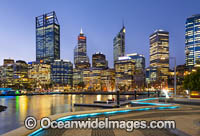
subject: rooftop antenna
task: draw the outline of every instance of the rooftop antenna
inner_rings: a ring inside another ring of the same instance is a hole
[[[83,34],[83,31],[81,26],[80,34]]]
[[[122,27],[124,27],[124,18],[122,18]]]

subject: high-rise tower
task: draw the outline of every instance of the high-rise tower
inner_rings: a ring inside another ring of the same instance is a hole
[[[150,36],[150,67],[153,67],[158,69],[160,77],[164,80],[167,81],[168,77],[169,67],[169,32],[161,30],[157,30],[151,35]]]
[[[83,64],[89,64],[89,59],[87,55],[87,42],[86,37],[83,32],[81,28],[80,34],[78,36],[78,45],[75,47],[74,52],[74,61],[75,67],[76,67]]]
[[[122,29],[120,31],[114,39],[113,42],[113,49],[114,63],[115,65],[115,63],[118,59],[118,57],[121,57],[125,55],[125,33],[126,31],[124,25],[123,25]]]
[[[50,63],[54,61],[55,60],[60,59],[60,26],[58,22],[58,20],[54,11],[53,12],[47,13],[40,16],[36,17],[36,61],[42,63]]]
[[[192,67],[195,66],[200,65],[200,14],[196,15],[194,15],[188,18],[187,18],[185,26],[185,47],[186,59],[185,57],[186,62],[186,66]]]

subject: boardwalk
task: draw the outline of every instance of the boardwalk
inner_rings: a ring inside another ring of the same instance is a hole
[[[147,121],[154,120],[175,120],[177,129],[173,130],[161,129],[147,129],[143,130],[141,129],[135,130],[132,132],[127,132],[126,130],[114,129],[80,129],[70,129],[64,130],[66,129],[58,130],[54,130],[50,129],[44,132],[42,136],[47,136],[51,135],[58,136],[81,136],[79,135],[86,136],[137,136],[199,136],[200,134],[200,106],[182,105],[181,108],[168,110],[154,110],[142,112],[131,112],[127,114],[109,116],[110,121],[111,120],[149,120]],[[102,119],[107,116],[102,116],[101,119]]]

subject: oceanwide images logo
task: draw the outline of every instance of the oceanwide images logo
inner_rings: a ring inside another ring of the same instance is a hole
[[[116,120],[109,120],[109,118],[105,118],[104,120],[99,120],[99,118],[88,118],[84,120],[69,120],[65,121],[53,120],[49,119],[51,118],[45,117],[41,119],[40,124],[41,128],[46,129],[50,128],[53,129],[68,129],[72,128],[85,129],[124,129],[129,132],[134,130],[135,129],[163,129],[163,128],[167,129],[167,128],[171,129],[175,129],[176,125],[175,121],[171,120],[157,120],[159,121],[154,120],[150,121],[140,120]],[[25,121],[25,127],[28,129],[33,129],[37,126],[37,122],[35,118],[33,117],[27,117]]]

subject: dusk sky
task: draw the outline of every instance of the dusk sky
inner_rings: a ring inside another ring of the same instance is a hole
[[[186,18],[194,14],[200,14],[200,0],[1,0],[0,5],[0,64],[2,64],[4,58],[11,58],[16,60],[35,61],[36,48],[35,39],[35,17],[55,10],[61,29],[61,59],[67,59],[73,62],[73,50],[77,43],[77,37],[82,26],[82,28],[87,37],[87,49],[90,62],[92,54],[99,51],[105,54],[109,62],[109,66],[113,66],[113,39],[122,27],[122,21],[123,19],[126,29],[126,43],[125,47],[126,53],[135,53],[144,54],[146,61],[146,68],[149,64],[149,35],[153,33],[157,29],[163,29],[170,32],[170,56],[177,57],[177,64],[184,64],[185,62],[184,44],[185,24]]]

